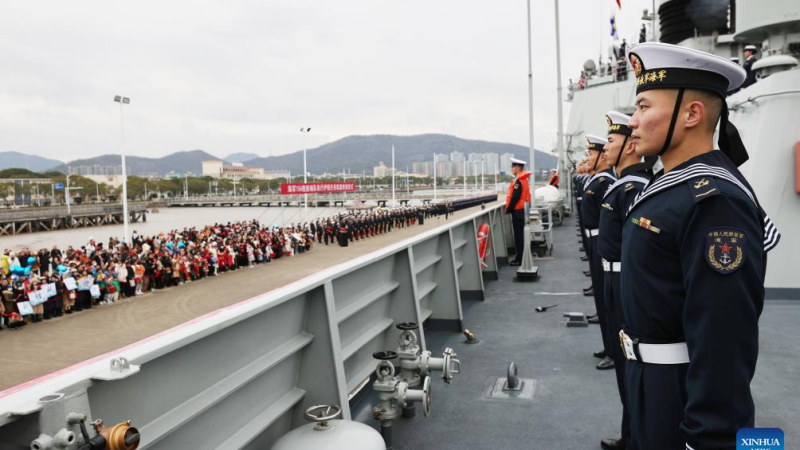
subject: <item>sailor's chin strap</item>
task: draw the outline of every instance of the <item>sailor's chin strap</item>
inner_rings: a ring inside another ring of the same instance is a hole
[[[630,136],[626,134],[621,147],[621,148],[615,163],[613,166],[614,173],[618,178],[619,174],[617,171],[617,167],[619,166],[623,152],[624,154],[626,144]]]
[[[718,144],[720,149],[737,167],[740,166],[749,159],[747,151],[737,129],[729,120],[729,112],[726,100],[722,98],[722,108],[721,112]],[[665,143],[657,155],[660,157],[669,149],[673,135],[682,100],[685,92],[685,88],[679,88]],[[654,157],[651,164],[655,163]]]

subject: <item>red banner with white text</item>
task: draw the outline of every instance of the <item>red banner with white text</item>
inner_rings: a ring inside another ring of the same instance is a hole
[[[307,183],[281,183],[281,194],[284,195],[309,194],[318,193],[331,193],[352,192],[356,191],[356,183],[348,181],[349,182],[329,182]]]

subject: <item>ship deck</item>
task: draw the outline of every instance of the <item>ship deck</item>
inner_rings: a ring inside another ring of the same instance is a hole
[[[566,328],[561,322],[563,312],[576,311],[594,314],[593,299],[582,296],[581,289],[591,283],[581,272],[589,267],[580,261],[573,217],[554,231],[555,248],[552,259],[536,261],[542,276],[537,283],[514,282],[516,267],[501,267],[498,281],[486,284],[485,301],[464,301],[464,327],[475,332],[481,342],[474,345],[465,345],[463,336],[454,333],[426,330],[428,348],[434,355],[451,346],[462,360],[462,373],[448,386],[434,376],[431,417],[395,421],[394,439],[395,449],[431,448],[446,449],[598,449],[600,438],[618,437],[621,409],[613,371],[597,371],[592,353],[600,349],[599,325],[591,325],[587,328]],[[800,301],[767,300],[761,319],[760,352],[757,370],[752,385],[756,409],[756,427],[781,427],[787,436],[800,435],[800,403],[797,396],[796,376],[800,371],[800,330]],[[533,399],[493,399],[486,395],[499,377],[504,377],[511,360],[517,363],[520,378],[536,379]],[[377,403],[373,395],[367,397],[353,408],[353,418],[379,428],[371,416],[371,406]],[[536,313],[534,307],[559,304],[545,313]]]
[[[19,330],[3,330],[0,334],[0,367],[4,367],[0,381],[0,399],[4,391],[24,383],[31,384],[41,377],[49,377],[121,351],[126,347],[218,310],[292,283],[320,271],[356,258],[446,223],[447,219],[441,216],[426,220],[424,225],[414,225],[351,243],[346,249],[335,245],[316,244],[310,252],[221,275],[123,300],[111,305],[97,306],[91,309],[36,324],[31,324]],[[450,221],[473,214],[478,206],[455,212]]]

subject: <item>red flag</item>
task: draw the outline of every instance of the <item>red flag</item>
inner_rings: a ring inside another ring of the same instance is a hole
[[[616,0],[616,2],[619,8],[621,9],[621,0]]]

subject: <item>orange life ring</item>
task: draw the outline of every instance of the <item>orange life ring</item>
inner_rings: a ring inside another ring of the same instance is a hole
[[[485,261],[488,251],[490,229],[488,224],[484,223],[479,227],[477,235],[479,256],[481,261]]]

